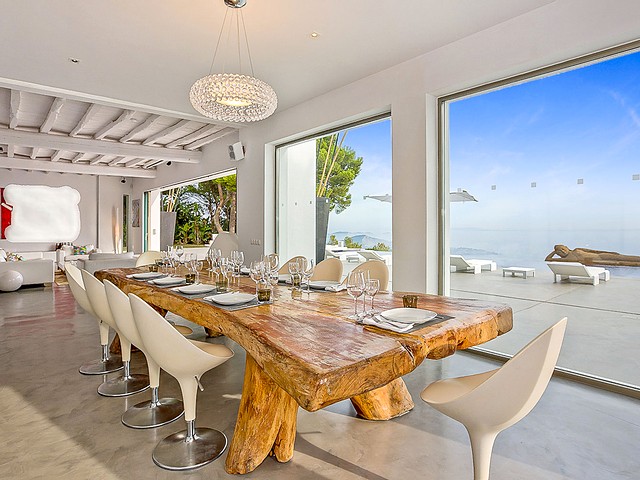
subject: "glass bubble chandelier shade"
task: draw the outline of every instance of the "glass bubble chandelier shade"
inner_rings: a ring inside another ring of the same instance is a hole
[[[243,66],[240,51],[240,24],[242,24],[247,54],[251,68],[251,75],[245,75],[241,73],[212,73],[196,81],[191,87],[189,96],[192,105],[198,112],[207,117],[221,121],[232,122],[250,122],[262,120],[272,115],[277,107],[277,95],[270,85],[254,76],[248,41],[242,12],[238,10],[246,4],[246,0],[224,0],[224,3],[237,15],[235,19],[238,57],[238,65]],[[227,9],[211,66],[212,72],[227,20]],[[229,30],[234,22],[230,21]]]
[[[196,81],[190,89],[190,100],[194,108],[204,116],[222,121],[235,122],[249,122],[262,120],[273,114],[277,106],[277,96],[272,87],[263,81],[248,75],[222,73],[208,75]]]

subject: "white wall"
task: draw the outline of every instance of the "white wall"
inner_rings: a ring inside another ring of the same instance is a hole
[[[315,190],[316,176],[315,141],[308,141],[282,149],[280,153],[279,166],[278,205],[279,209],[278,242],[278,253],[282,263],[299,254],[315,260],[316,238],[316,199]]]

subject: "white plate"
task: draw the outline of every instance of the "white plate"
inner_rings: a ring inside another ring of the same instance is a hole
[[[185,278],[177,277],[164,277],[166,278],[161,278],[154,280],[151,281],[153,284],[161,286],[165,286],[181,284],[186,282]]]
[[[158,272],[145,272],[147,273],[143,273],[131,274],[132,278],[140,280],[147,280],[165,276],[165,274]]]
[[[323,290],[327,288],[326,287],[339,285],[339,282],[331,281],[311,281],[309,284],[310,288],[315,289]]]
[[[290,283],[291,279],[291,275],[289,274],[279,274],[278,277],[278,281],[282,283],[283,282],[285,282]]]
[[[396,308],[379,313],[384,318],[395,322],[404,323],[420,324],[431,320],[437,316],[437,313],[432,311],[414,308]]]
[[[250,269],[246,267],[241,267],[240,272],[241,274],[245,275],[249,275],[250,273]]]
[[[203,298],[205,299],[221,305],[231,306],[232,305],[237,305],[249,302],[255,299],[256,297],[255,295],[244,293],[225,293],[223,294],[215,295]]]
[[[217,288],[213,285],[201,284],[192,284],[189,285],[178,287],[174,289],[182,293],[189,294],[197,294],[208,293],[215,290]]]

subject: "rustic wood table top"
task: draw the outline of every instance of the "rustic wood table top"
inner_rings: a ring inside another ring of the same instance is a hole
[[[271,303],[235,311],[224,310],[201,298],[190,298],[169,288],[163,288],[126,276],[147,269],[113,269],[96,273],[98,278],[110,280],[128,293],[134,293],[152,305],[170,311],[211,330],[226,335],[244,348],[267,374],[305,409],[314,411],[336,402],[384,385],[412,371],[426,359],[440,359],[466,348],[486,342],[512,329],[512,309],[506,305],[432,295],[419,294],[418,307],[454,317],[405,334],[397,333],[372,326],[361,325],[347,318],[353,313],[353,299],[345,292],[312,291],[311,295],[304,294],[302,299],[293,299],[287,286],[276,286],[275,300]],[[380,292],[375,298],[375,308],[381,310],[402,307],[402,292]],[[254,283],[248,277],[241,277],[240,291],[255,293]],[[202,283],[215,283],[203,271]]]

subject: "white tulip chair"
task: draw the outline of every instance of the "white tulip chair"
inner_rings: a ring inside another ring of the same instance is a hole
[[[158,392],[160,377],[160,368],[148,352],[134,322],[129,299],[125,293],[108,280],[104,280],[104,285],[108,302],[119,330],[130,340],[132,344],[142,351],[147,361],[152,400],[139,403],[131,407],[122,414],[121,420],[123,424],[131,428],[155,428],[169,423],[178,419],[184,413],[182,400],[174,398],[159,398]]]
[[[488,480],[492,450],[496,436],[503,430],[511,426],[526,416],[541,398],[551,378],[558,358],[566,329],[567,321],[565,317],[533,340],[500,368],[484,373],[436,381],[425,388],[420,395],[423,400],[439,411],[463,424],[469,433],[471,444],[474,472],[474,480]]]
[[[195,428],[197,390],[203,388],[199,380],[203,374],[225,362],[233,356],[233,351],[223,345],[192,341],[183,337],[150,306],[134,294],[129,294],[133,317],[146,349],[161,368],[174,377],[179,383],[182,392],[187,429],[173,434],[160,441],[153,451],[152,458],[157,465],[168,470],[186,470],[200,467],[213,461],[223,453],[227,444],[227,439],[223,432],[208,428]]]
[[[122,376],[113,379],[107,380],[98,387],[98,393],[103,396],[112,397],[120,397],[132,395],[145,390],[149,388],[149,377],[145,374],[130,374],[131,347],[131,343],[127,337],[119,329],[114,318],[107,300],[105,288],[102,282],[90,273],[85,270],[81,270],[83,280],[89,301],[97,317],[112,328],[118,333],[120,340],[124,370]]]
[[[79,369],[79,372],[86,375],[103,375],[124,369],[120,355],[110,355],[108,346],[109,334],[109,325],[98,319],[89,301],[84,285],[81,272],[75,265],[67,262],[65,272],[72,294],[77,302],[84,311],[97,319],[100,333],[101,358],[82,364]]]

